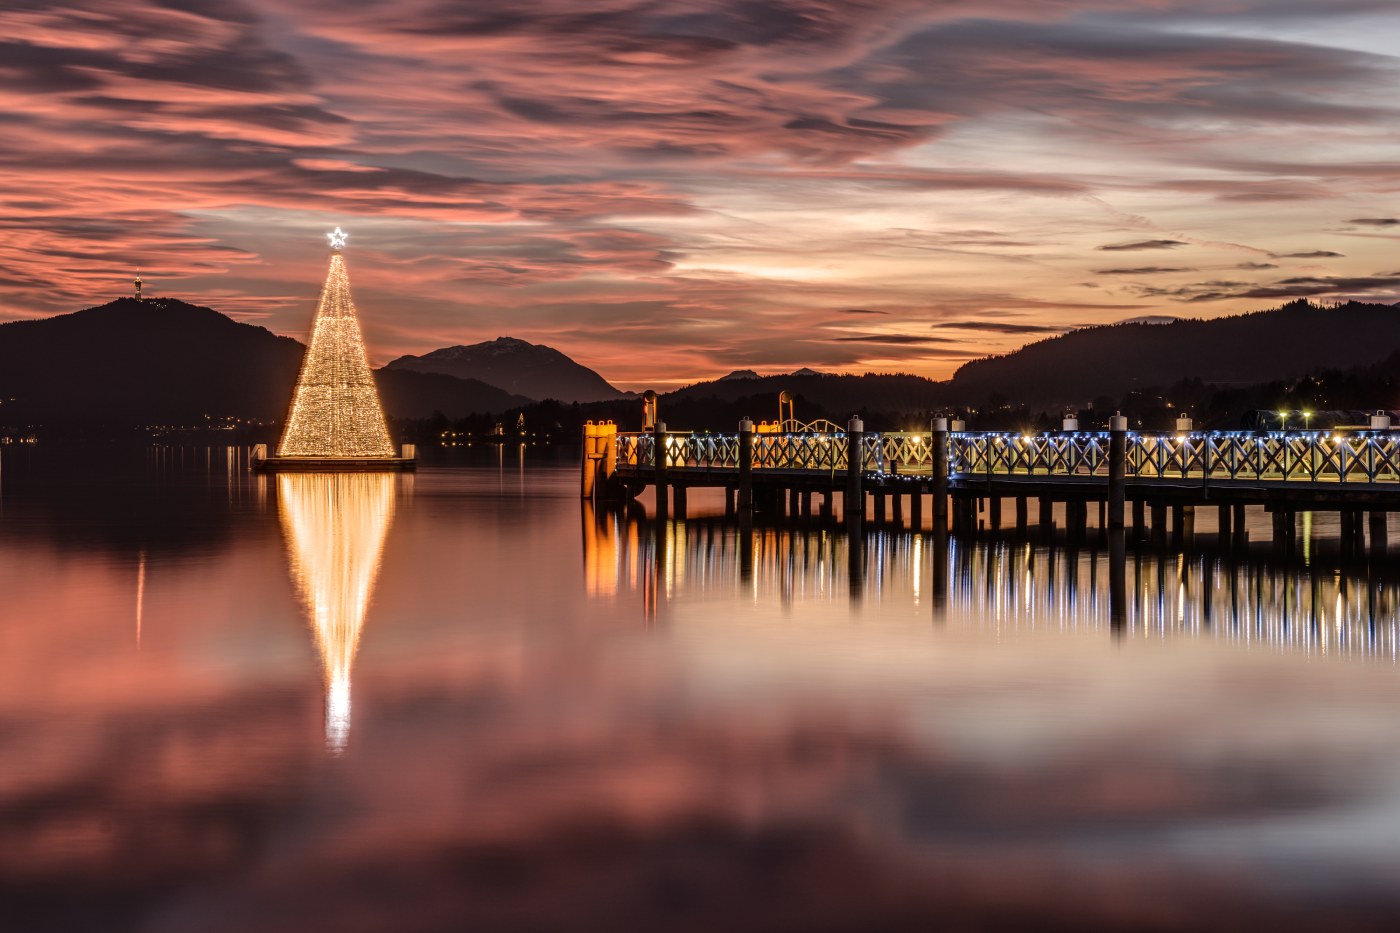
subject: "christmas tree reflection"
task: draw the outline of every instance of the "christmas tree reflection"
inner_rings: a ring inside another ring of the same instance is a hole
[[[277,477],[281,519],[289,550],[292,575],[308,615],[322,657],[326,690],[326,739],[329,749],[339,752],[348,740],[351,710],[350,673],[378,571],[385,538],[394,513],[395,475],[385,473],[303,474],[282,473]]]

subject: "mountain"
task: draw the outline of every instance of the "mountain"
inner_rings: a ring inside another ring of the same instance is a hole
[[[237,322],[211,309],[168,298],[141,300],[122,298],[105,305],[47,319],[0,324],[0,421],[10,424],[200,424],[207,415],[278,422],[285,416],[304,350],[303,344],[257,326]],[[402,417],[424,417],[436,410],[458,417],[472,412],[505,410],[524,401],[483,383],[405,372],[378,377],[387,414]]]
[[[386,367],[375,371],[374,375],[385,411],[391,416],[402,418],[429,418],[439,411],[449,418],[458,418],[475,413],[496,413],[530,404],[531,399],[516,395],[474,379],[464,379],[437,373],[422,373],[404,369],[391,370]]]
[[[608,383],[598,374],[551,347],[533,344],[512,337],[501,337],[491,341],[472,345],[442,348],[420,356],[403,356],[387,364],[387,370],[438,373],[477,380],[515,394],[538,400],[551,399],[567,402],[587,402],[619,399],[627,395]]]
[[[166,298],[139,301],[126,297],[102,306],[47,319],[0,324],[0,411],[7,422],[84,422],[195,423],[206,415],[278,420],[285,415],[304,347],[294,340],[272,334],[264,328],[236,322],[213,310]]]
[[[660,403],[663,420],[667,411],[682,406],[690,410],[720,402],[724,407],[723,417],[729,418],[731,408],[758,420],[777,418],[778,394],[785,390],[795,398],[795,415],[800,422],[823,418],[842,422],[854,412],[875,411],[900,414],[931,411],[946,404],[948,397],[947,385],[918,376],[894,374],[836,375],[835,374],[790,374],[736,379],[727,377],[686,387],[663,395]]]
[[[1188,379],[1221,386],[1241,386],[1291,378],[1322,369],[1346,369],[1378,362],[1400,348],[1400,307],[1352,302],[1334,307],[1320,307],[1301,300],[1276,309],[1208,320],[1181,319],[1159,324],[1159,319],[1080,329],[1030,344],[1012,353],[969,362],[957,370],[951,382],[952,396],[959,404],[979,404],[993,396],[1046,409],[1062,405],[1082,405],[1098,396],[1119,396],[1135,388],[1168,387]]]

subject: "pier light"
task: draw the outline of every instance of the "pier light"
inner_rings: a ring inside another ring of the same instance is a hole
[[[1177,435],[1176,440],[1177,444],[1185,444],[1188,439],[1186,435],[1182,434],[1183,435]]]
[[[1301,413],[1304,420],[1304,429],[1307,429],[1309,420],[1313,413],[1310,411],[1305,410]]]

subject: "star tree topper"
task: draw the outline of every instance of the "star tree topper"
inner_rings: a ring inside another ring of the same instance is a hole
[[[326,234],[332,249],[339,250],[344,247],[348,238],[348,234],[344,232],[337,226],[333,232]]]

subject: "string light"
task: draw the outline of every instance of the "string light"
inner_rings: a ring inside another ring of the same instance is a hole
[[[291,409],[277,452],[277,457],[346,458],[392,458],[394,453],[377,390],[369,366],[342,253],[336,247],[332,255],[293,398]],[[337,228],[332,241],[343,243],[345,235]]]

